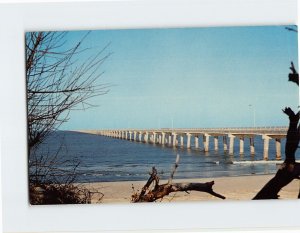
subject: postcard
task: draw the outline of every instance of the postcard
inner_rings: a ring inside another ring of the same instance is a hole
[[[300,195],[297,180],[300,172],[298,145],[299,141],[298,47],[297,42],[298,28],[294,25],[270,26],[198,27],[76,31],[30,31],[25,34],[25,55],[27,102],[28,174],[30,205],[65,204],[89,204],[155,202],[185,202],[266,199],[297,199]]]

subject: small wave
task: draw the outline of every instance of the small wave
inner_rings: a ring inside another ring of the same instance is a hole
[[[219,161],[206,161],[201,163],[205,164],[218,164],[221,162]]]
[[[283,163],[285,161],[281,160],[257,160],[253,161],[215,161],[211,163],[218,164],[222,163],[225,164],[277,164],[279,165]],[[295,161],[298,162],[300,162],[300,160]]]
[[[235,162],[231,161],[212,161],[214,162],[210,162],[210,163],[218,165],[221,164],[232,164]]]
[[[104,176],[104,174],[100,173],[95,173],[93,174],[91,175],[93,176],[97,176],[95,177],[100,176]]]
[[[264,160],[258,160],[256,161],[232,161],[232,164],[281,164],[285,161],[279,160],[281,161],[276,160],[272,160],[268,161]]]

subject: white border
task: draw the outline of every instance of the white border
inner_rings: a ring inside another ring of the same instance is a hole
[[[24,66],[24,31],[35,30],[97,29],[116,28],[142,28],[165,27],[244,25],[260,25],[297,24],[297,0],[205,0],[135,1],[123,0],[121,1],[108,1],[84,3],[41,3],[0,5],[0,67],[1,89],[0,93],[1,105],[1,138],[3,221],[4,232],[80,232],[122,230],[127,231],[138,230],[219,230],[244,228],[253,229],[289,229],[300,228],[299,213],[300,201],[267,201],[245,202],[208,202],[177,204],[104,205],[60,206],[40,206],[30,207],[28,203],[27,182],[25,89]]]

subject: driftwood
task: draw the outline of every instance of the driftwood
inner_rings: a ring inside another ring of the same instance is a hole
[[[285,149],[285,160],[279,169],[274,177],[261,189],[253,199],[255,200],[262,199],[278,199],[279,195],[278,194],[283,187],[287,185],[292,181],[300,178],[300,163],[295,163],[295,154],[298,147],[299,142],[300,138],[300,126],[298,125],[300,112],[295,114],[291,108],[287,107],[283,111],[289,118],[289,128],[287,133]],[[299,76],[294,67],[294,63],[291,63],[291,72],[289,75],[289,81],[296,83],[299,87]],[[297,197],[300,198],[300,189]]]
[[[170,178],[166,184],[159,184],[159,177],[156,168],[152,166],[152,171],[148,180],[142,189],[140,193],[134,193],[132,196],[132,202],[136,203],[137,202],[153,202],[166,196],[174,192],[181,192],[196,191],[205,192],[222,199],[225,199],[225,197],[213,191],[212,186],[214,185],[214,181],[203,183],[172,183],[173,177],[178,166],[179,159],[179,155],[177,155],[176,163],[172,172]],[[151,189],[152,185],[154,187]]]

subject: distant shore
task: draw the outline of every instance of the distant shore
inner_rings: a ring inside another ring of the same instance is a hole
[[[215,182],[213,187],[214,191],[225,196],[227,200],[251,200],[256,194],[274,175],[248,175],[250,176],[229,177],[207,178],[173,180],[173,183],[178,182],[197,182],[202,183],[214,180]],[[101,203],[130,203],[133,192],[132,185],[135,190],[140,190],[147,181],[123,181],[121,182],[97,182],[82,185],[91,190],[97,190],[103,193],[104,197],[101,199]],[[222,200],[203,192],[193,191],[189,193],[183,192],[171,193],[171,195],[165,197],[162,201],[163,202],[198,201],[203,201],[207,200],[212,201],[222,201]],[[279,193],[281,199],[297,199],[299,188],[299,180],[294,180]],[[94,195],[91,203],[97,203],[99,197],[98,195]],[[160,181],[160,184],[166,183],[166,181]]]

